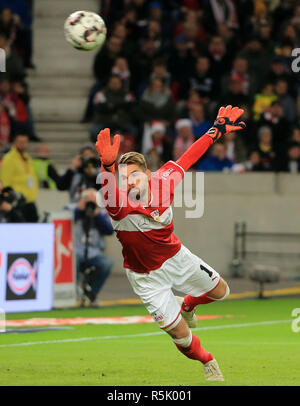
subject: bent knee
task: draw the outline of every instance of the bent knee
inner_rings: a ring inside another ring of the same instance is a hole
[[[227,283],[227,282],[222,279],[218,287],[209,295],[207,297],[211,298],[216,301],[220,301],[224,300],[228,297],[230,293],[230,289]]]
[[[179,338],[172,338],[174,343],[179,346],[182,347],[186,348],[190,346],[193,338],[192,333],[189,329],[189,333],[185,337]]]

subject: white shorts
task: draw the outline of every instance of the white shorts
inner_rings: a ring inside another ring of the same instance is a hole
[[[177,254],[165,261],[161,267],[148,273],[137,273],[129,269],[125,269],[129,281],[134,291],[141,299],[149,312],[157,323],[159,327],[167,331],[175,327],[181,319],[181,308],[172,290],[172,288],[194,297],[198,297],[204,295],[214,289],[218,284],[220,280],[220,275],[210,266],[201,259],[192,253],[183,245]]]

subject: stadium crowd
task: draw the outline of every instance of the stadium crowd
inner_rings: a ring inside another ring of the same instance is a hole
[[[164,161],[176,158],[182,153],[211,126],[219,107],[228,104],[241,106],[245,111],[243,118],[248,127],[237,137],[233,134],[214,146],[195,166],[195,170],[214,171],[281,171],[300,172],[300,89],[299,74],[292,71],[292,49],[299,47],[300,31],[300,3],[295,0],[256,0],[252,1],[216,0],[170,0],[158,1],[136,0],[101,1],[100,13],[105,19],[108,29],[108,38],[104,48],[97,53],[93,68],[95,83],[90,91],[83,122],[91,122],[91,141],[94,142],[100,129],[107,127],[122,133],[121,152],[134,149],[145,154],[150,168],[155,171]]]

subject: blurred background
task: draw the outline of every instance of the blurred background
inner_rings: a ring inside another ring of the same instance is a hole
[[[293,0],[222,0],[169,0],[159,1],[137,0],[30,0],[0,0],[0,47],[6,51],[6,72],[0,72],[0,223],[53,223],[55,228],[54,268],[55,284],[65,283],[60,274],[69,267],[77,280],[77,291],[73,279],[70,297],[82,304],[136,299],[123,273],[121,249],[105,212],[96,206],[96,180],[100,163],[93,145],[98,132],[106,126],[121,134],[121,153],[134,150],[145,154],[150,170],[155,171],[167,160],[175,160],[210,128],[221,105],[237,105],[245,110],[243,118],[248,127],[237,135],[233,133],[213,146],[190,170],[204,172],[204,215],[199,219],[186,219],[185,208],[174,208],[175,233],[182,242],[229,280],[233,298],[300,294],[300,219],[299,213],[300,183],[300,88],[299,73],[292,70],[292,51],[300,46],[300,2]],[[84,7],[84,9],[99,13],[107,23],[108,35],[104,47],[100,51],[84,52],[73,49],[64,39],[63,24],[69,14]],[[63,291],[56,288],[56,301],[65,304]]]

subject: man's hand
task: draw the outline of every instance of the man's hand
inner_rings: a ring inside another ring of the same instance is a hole
[[[209,129],[207,133],[213,140],[215,142],[222,136],[232,131],[235,131],[243,129],[247,126],[245,124],[243,121],[239,121],[239,119],[244,112],[244,110],[237,107],[233,107],[229,104],[228,106],[220,108],[216,119],[214,123],[214,126]]]
[[[110,134],[110,129],[108,128],[103,129],[98,135],[97,141],[95,145],[101,160],[104,169],[108,171],[112,171],[118,155],[120,143],[120,135],[115,135],[113,139],[113,143],[111,145]]]
[[[73,171],[76,171],[78,169],[82,166],[82,160],[80,156],[81,155],[78,155],[74,157],[72,161],[71,168],[69,168]]]

